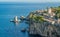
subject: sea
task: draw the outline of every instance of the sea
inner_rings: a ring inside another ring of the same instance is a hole
[[[7,2],[0,2],[0,37],[29,37],[29,35],[27,31],[25,32],[21,32],[22,29],[25,28],[27,29],[29,26],[29,24],[27,24],[24,22],[17,24],[17,25],[9,21],[12,19],[14,19],[15,16],[18,16],[19,19],[21,15],[22,16],[27,17],[28,16],[30,12],[38,10],[46,9],[50,7],[56,7],[60,6],[60,3],[17,3],[13,2],[15,3]]]

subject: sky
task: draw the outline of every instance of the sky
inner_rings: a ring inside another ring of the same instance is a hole
[[[48,2],[60,2],[60,0],[0,0],[0,2],[26,2],[33,3],[31,2],[36,3]]]

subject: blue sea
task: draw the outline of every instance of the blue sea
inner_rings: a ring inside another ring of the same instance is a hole
[[[15,24],[10,22],[10,20],[14,18],[16,16],[21,17],[19,16],[23,16],[27,17],[30,12],[33,11],[37,10],[46,9],[48,7],[55,7],[60,6],[60,3],[2,3],[1,1],[0,6],[0,37],[29,37],[28,32],[22,33],[24,32],[21,32],[22,27],[23,28],[26,28],[27,29],[29,25],[23,22],[18,24],[19,25],[15,25]]]

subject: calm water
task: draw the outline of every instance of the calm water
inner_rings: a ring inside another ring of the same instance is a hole
[[[13,3],[9,4],[11,3],[6,4],[8,3],[3,4],[5,3],[1,4],[0,2],[0,37],[28,37],[28,33],[26,31],[25,33],[21,32],[22,27],[23,28],[27,28],[28,26],[28,24],[23,23],[25,22],[21,23],[17,24],[19,25],[15,25],[15,24],[10,22],[10,20],[14,18],[16,16],[21,17],[19,16],[23,16],[22,15],[26,17],[30,12],[35,10],[44,9],[48,7],[52,7],[50,6],[55,7],[56,7],[60,5],[60,3],[46,3],[34,4],[26,4],[28,3],[22,4],[23,3],[17,4],[11,4]]]

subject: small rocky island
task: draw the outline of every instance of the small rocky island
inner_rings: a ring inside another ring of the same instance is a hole
[[[60,37],[60,6],[56,7],[51,7],[44,10],[40,10],[32,11],[27,17],[26,16],[27,20],[26,22],[29,24],[29,34],[34,35],[39,35],[43,37]]]

